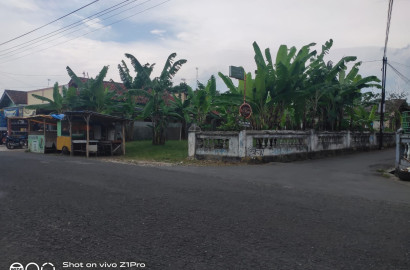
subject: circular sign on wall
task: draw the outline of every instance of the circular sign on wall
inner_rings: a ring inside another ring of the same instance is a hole
[[[240,106],[239,111],[240,115],[245,118],[248,119],[252,114],[252,109],[250,105],[247,103],[245,102]]]

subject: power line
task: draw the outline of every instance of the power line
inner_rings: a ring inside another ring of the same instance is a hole
[[[92,33],[120,22],[135,16],[164,4],[171,1],[172,0],[167,0],[158,4],[145,9],[134,14],[123,18],[105,26],[103,26],[94,30],[78,36],[68,40],[61,42],[45,48],[28,54],[15,58],[11,59],[7,61],[2,61],[2,64],[17,60],[24,57],[29,56],[35,53],[41,52],[45,50],[49,49],[62,44],[79,38]],[[146,2],[150,1],[152,0],[148,0]]]
[[[394,67],[389,63],[387,63],[398,76],[404,81],[408,84],[410,83],[410,79],[408,78],[400,72]]]
[[[30,44],[26,45],[22,47],[3,54],[0,54],[0,58],[4,58],[13,56],[38,47],[45,44],[55,40],[57,40],[65,36],[61,35],[49,41],[41,43],[35,46],[31,46],[42,41],[50,38],[68,30],[75,28],[79,26],[79,24],[76,25],[52,35],[48,37],[46,37]],[[101,21],[103,21],[113,17],[130,10],[142,5],[153,0],[148,0],[144,2],[143,2],[124,11],[119,12],[108,17],[102,19]],[[120,7],[118,7],[110,11],[106,12],[101,15],[94,18],[95,19],[99,17],[109,13],[132,3],[137,1],[139,0],[134,0]],[[67,33],[67,35],[77,32],[83,29],[81,28]],[[88,25],[87,25],[84,29],[97,23],[99,22],[95,22]],[[30,48],[23,50],[20,49],[28,47]],[[13,53],[11,53],[16,51],[20,51],[19,52]],[[25,44],[21,44],[17,46],[21,46]],[[45,35],[46,36],[50,34],[52,33]],[[124,2],[128,1],[130,0],[127,0]],[[83,20],[79,21],[82,22]]]
[[[28,32],[14,38],[10,40],[6,41],[2,43],[0,43],[0,46],[11,42],[29,34],[34,32],[51,24],[76,12],[99,1],[100,0],[96,0],[92,2],[73,11],[63,16],[48,23],[44,25],[34,29]]]
[[[363,63],[371,63],[376,62],[380,62],[383,60],[370,60],[368,61],[360,61]]]
[[[31,45],[50,38],[64,32],[77,27],[86,22],[91,21],[102,16],[121,8],[134,2],[139,0],[134,0],[128,3],[125,3],[131,0],[126,0],[122,2],[103,10],[85,18],[61,28],[46,34],[14,46],[6,49],[0,50],[0,52],[4,52],[9,51],[8,53],[10,53],[18,50],[20,49],[12,50],[12,49],[20,47],[21,50],[21,48],[25,48]],[[1,55],[5,55],[7,54],[3,54]],[[104,20],[108,18],[103,19]],[[72,33],[74,32],[69,32]],[[32,42],[35,41],[37,42]]]
[[[17,78],[15,78],[5,74],[0,74],[1,75],[12,79],[12,80],[20,82],[24,84],[28,85],[28,84],[21,80]]]
[[[52,77],[67,76],[69,75],[56,75],[50,74],[40,75],[36,75],[30,74],[32,75],[24,74],[17,74],[11,73],[0,71],[0,74],[2,74],[16,76],[36,76],[45,77],[47,76]]]
[[[41,46],[45,44],[45,43],[42,43],[37,45],[19,52],[11,54],[5,53],[7,54],[0,55],[0,59],[3,59],[17,55],[30,50]],[[56,44],[52,46],[46,47],[45,49],[37,51],[38,52],[44,51],[44,50],[64,43],[75,39],[84,36],[88,34],[109,26],[113,24],[109,24],[109,25],[98,28],[93,31],[88,32],[84,34],[68,40],[69,41],[64,41]],[[146,1],[139,4],[125,11],[120,12],[103,19],[104,20],[111,18],[125,12],[149,2],[153,0],[146,0]],[[83,29],[77,29],[66,34],[71,34],[75,32],[77,32]],[[55,40],[59,39],[65,35],[56,38],[51,40],[52,41],[46,42],[48,43]],[[94,22],[89,25],[90,26],[95,24],[98,22]],[[24,57],[23,55],[22,57],[14,58],[17,59]],[[133,2],[137,1],[139,0],[135,0]],[[27,54],[25,55],[29,55],[31,54]],[[5,61],[8,62],[10,61]]]
[[[41,46],[52,41],[57,40],[65,36],[63,35],[60,36],[55,38],[47,42],[42,43],[35,46],[32,46],[29,48],[16,53],[11,53],[11,52],[0,55],[0,59],[3,59],[17,55],[30,50]],[[127,10],[119,12],[103,19],[101,21],[111,18],[125,12],[135,8],[144,4],[153,0],[146,0],[146,1],[136,5],[132,7]],[[68,41],[84,36],[95,31],[106,27],[111,25],[113,24],[109,24],[109,25],[98,28],[95,30],[76,37],[77,38],[69,39]],[[83,29],[77,29],[66,34],[71,34],[79,31]],[[95,24],[99,22],[95,22],[88,25],[89,26],[90,26]],[[64,41],[57,44],[55,45],[58,45],[63,43],[66,41]],[[130,3],[137,1],[139,0],[134,0]],[[51,46],[47,48],[54,47],[55,46]],[[110,12],[106,12],[104,15]],[[15,58],[17,59],[21,58],[20,56],[19,58]],[[63,32],[66,31],[65,29]],[[53,35],[54,36],[57,34]],[[47,39],[49,38],[44,38]],[[42,51],[44,50],[39,50]]]
[[[384,59],[386,57],[387,47],[388,42],[389,34],[391,19],[392,14],[393,0],[391,0],[389,1],[388,14],[387,22],[386,33],[385,39],[384,56],[383,55]]]
[[[53,88],[50,86],[41,85],[39,86],[6,86],[9,87],[5,90],[16,90],[16,88],[28,88],[27,92],[28,91],[33,90],[32,88],[39,88],[37,89],[33,89],[35,90],[39,90],[49,88]],[[0,91],[2,91],[1,89]],[[15,89],[12,89],[13,88]]]
[[[55,38],[47,42],[44,42],[39,44],[35,46],[30,46],[41,41],[35,42],[30,45],[23,46],[26,47],[30,47],[30,48],[20,51],[21,52],[11,53],[14,51],[18,51],[19,49],[14,50],[7,53],[1,54],[0,55],[0,59],[4,59],[16,55],[23,53],[30,50],[41,46],[52,41],[57,40],[65,36],[63,35],[60,36]],[[128,9],[124,11],[119,12],[103,19],[100,21],[103,21],[113,17],[130,10],[149,2],[153,0],[148,0],[144,2],[143,2]],[[82,28],[75,30],[68,33],[66,34],[71,34],[79,31],[83,29]],[[104,15],[118,9],[117,7],[116,9],[107,12],[101,15],[100,16]],[[62,31],[61,32],[61,33],[73,28],[77,27],[78,25]],[[133,1],[129,3],[122,6],[123,7],[134,2],[139,0],[133,0]],[[86,27],[84,29],[88,27],[97,23],[99,22],[95,22],[90,24]],[[41,40],[43,40],[47,39],[53,36],[56,36],[58,33],[48,37]],[[99,16],[95,17],[98,18]],[[60,44],[62,43],[57,43]]]
[[[410,68],[410,66],[405,64],[400,63],[395,61],[389,61],[399,65],[401,65],[405,67]]]
[[[393,3],[394,0],[389,0],[388,14],[387,19],[386,34],[385,39],[385,43],[383,56],[382,69],[382,94],[380,108],[380,120],[379,147],[380,151],[383,147],[383,139],[384,119],[384,111],[385,95],[385,91],[387,72],[387,56],[386,58],[388,40],[389,36],[390,26],[392,13]]]

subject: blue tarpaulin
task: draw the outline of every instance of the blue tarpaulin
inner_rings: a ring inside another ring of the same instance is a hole
[[[62,119],[66,116],[63,114],[51,114],[52,117],[59,120],[64,120]]]
[[[3,111],[0,111],[0,127],[7,127],[7,122]]]

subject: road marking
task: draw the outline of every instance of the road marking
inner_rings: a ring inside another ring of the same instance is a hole
[[[75,161],[69,161],[67,162],[81,165],[92,165],[96,163],[93,163],[89,162]]]

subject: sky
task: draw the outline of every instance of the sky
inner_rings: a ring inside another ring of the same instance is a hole
[[[205,84],[212,74],[217,77],[217,87],[223,92],[226,88],[218,76],[218,71],[228,75],[229,65],[241,66],[252,73],[256,68],[252,44],[255,40],[262,50],[269,48],[274,56],[281,43],[299,48],[314,41],[317,51],[327,41],[332,38],[335,42],[326,59],[336,62],[343,56],[357,56],[362,63],[360,73],[364,76],[375,75],[381,78],[381,70],[386,31],[388,0],[286,0],[206,0],[101,0],[91,3],[95,0],[0,0],[0,96],[4,89],[23,90],[34,90],[51,86],[56,82],[66,85],[70,79],[66,71],[67,65],[79,76],[95,77],[105,65],[110,65],[106,80],[120,81],[117,65],[124,60],[132,70],[131,62],[123,54],[130,53],[142,63],[156,63],[153,76],[158,76],[168,56],[174,52],[178,53],[176,59],[188,59],[173,79],[174,85],[184,81],[195,88],[197,79]],[[405,77],[410,78],[410,37],[408,29],[410,25],[410,0],[395,0],[393,7],[387,53],[388,62]],[[389,66],[386,92],[393,93],[410,92],[410,82],[397,75]],[[51,24],[47,24],[87,4],[91,4]]]

